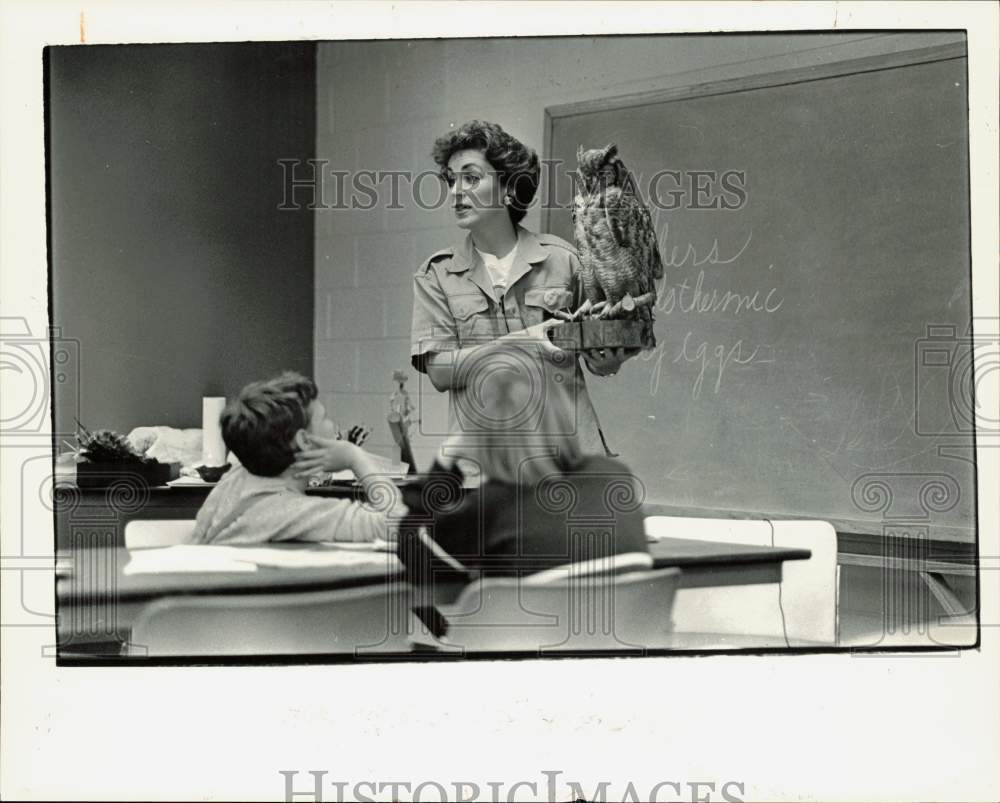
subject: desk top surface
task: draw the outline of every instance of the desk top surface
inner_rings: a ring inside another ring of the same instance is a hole
[[[79,549],[61,556],[68,569],[57,581],[57,596],[61,603],[92,602],[95,596],[103,598],[113,597],[121,601],[136,601],[174,594],[241,593],[319,590],[375,584],[399,578],[401,565],[395,553],[375,550],[365,553],[371,560],[359,561],[358,549],[344,550],[352,556],[344,565],[316,567],[278,568],[261,567],[251,572],[169,572],[150,574],[123,574],[130,557],[127,549],[116,547]],[[806,549],[749,545],[670,538],[649,544],[655,568],[708,569],[715,567],[778,565],[783,561],[808,559],[811,553]],[[266,544],[270,548],[303,550],[318,549],[314,544]]]
[[[143,491],[151,497],[168,499],[174,497],[205,498],[219,483],[191,482],[171,485],[150,486]],[[310,496],[331,497],[362,497],[364,493],[363,486],[356,482],[341,481],[333,484],[308,488],[305,493]],[[77,496],[83,502],[105,502],[109,494],[117,494],[119,490],[106,488],[80,488],[73,483],[63,481],[59,483],[60,488],[74,492],[73,502]],[[398,486],[406,485],[407,480],[394,480]]]

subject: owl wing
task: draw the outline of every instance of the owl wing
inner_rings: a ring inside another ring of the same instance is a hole
[[[609,226],[618,245],[633,255],[640,275],[641,292],[645,292],[653,288],[653,280],[662,278],[664,274],[662,260],[659,252],[656,235],[649,211],[638,197],[630,193],[617,192],[609,194],[606,200]]]

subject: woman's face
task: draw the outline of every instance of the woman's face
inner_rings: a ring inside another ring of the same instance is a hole
[[[461,229],[473,230],[480,228],[488,228],[503,219],[509,219],[504,199],[504,189],[499,181],[497,173],[485,158],[482,151],[474,149],[456,151],[449,160],[446,175],[450,188],[453,209],[457,224]]]

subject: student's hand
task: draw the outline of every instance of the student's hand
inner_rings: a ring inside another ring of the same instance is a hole
[[[549,331],[565,322],[558,319],[550,319],[534,325],[523,330],[505,335],[498,339],[498,342],[517,344],[537,344],[545,355],[554,359],[561,359],[566,353],[549,339]]]
[[[353,470],[358,461],[361,451],[359,447],[348,441],[334,438],[326,438],[310,434],[307,437],[311,447],[298,452],[293,468],[297,477],[307,477],[319,471],[334,472],[349,469]]]
[[[584,358],[589,370],[594,374],[602,377],[613,376],[619,371],[622,364],[639,353],[639,348],[618,348],[590,349],[584,352]]]

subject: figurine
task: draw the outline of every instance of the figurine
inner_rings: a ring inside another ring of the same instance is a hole
[[[407,391],[405,387],[408,377],[405,371],[395,370],[392,375],[392,379],[397,385],[390,398],[387,419],[392,436],[400,451],[400,462],[405,463],[409,466],[407,474],[416,474],[416,467],[409,441],[409,432],[413,422],[412,415],[414,409]]]

